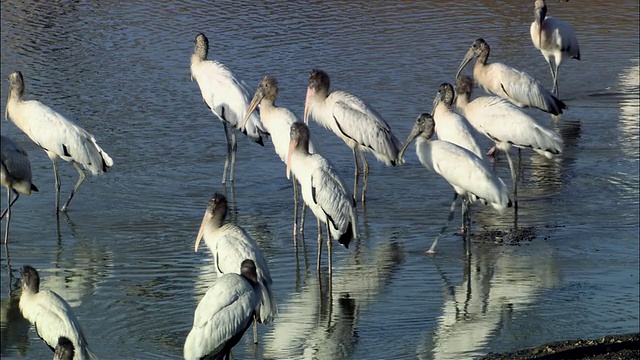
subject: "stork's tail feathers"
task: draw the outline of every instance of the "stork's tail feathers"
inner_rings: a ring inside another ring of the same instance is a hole
[[[551,95],[552,101],[552,108],[547,111],[554,115],[558,115],[562,114],[564,110],[568,108],[566,104],[555,96],[556,95]]]
[[[278,312],[277,303],[273,293],[270,288],[270,287],[263,283],[260,284],[261,302],[258,319],[262,323],[269,323],[273,321],[277,315]]]
[[[352,222],[349,222],[348,227],[345,233],[341,235],[339,239],[338,238],[338,243],[342,245],[346,248],[348,249],[348,247],[350,243],[354,236],[354,234]]]
[[[40,190],[35,186],[37,185],[31,184],[31,191],[37,192]]]

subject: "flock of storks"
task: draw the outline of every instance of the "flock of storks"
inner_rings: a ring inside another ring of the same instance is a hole
[[[517,204],[516,174],[509,153],[510,147],[529,148],[549,158],[562,153],[562,141],[558,134],[522,111],[521,107],[537,108],[553,115],[560,115],[567,106],[558,98],[558,69],[564,58],[580,58],[578,43],[569,23],[547,16],[545,0],[535,0],[535,20],[531,25],[532,42],[549,64],[554,86],[551,92],[527,74],[500,63],[489,63],[490,46],[483,38],[475,40],[458,68],[455,84],[442,83],[434,99],[432,112],[419,115],[403,146],[382,116],[360,98],[346,92],[330,90],[329,75],[318,69],[310,72],[302,122],[288,109],[277,106],[278,84],[275,78],[267,76],[261,81],[251,101],[245,85],[223,64],[207,59],[209,44],[205,34],[197,34],[191,62],[191,75],[198,83],[205,103],[223,124],[228,147],[222,181],[233,180],[236,148],[236,130],[262,145],[264,136],[270,135],[276,152],[285,164],[287,178],[292,173],[297,219],[298,185],[304,202],[318,219],[318,252],[317,265],[319,270],[323,227],[327,232],[328,268],[331,275],[331,251],[332,239],[346,247],[359,234],[355,208],[360,170],[359,156],[362,162],[363,180],[361,202],[365,201],[369,168],[364,152],[370,152],[387,166],[403,164],[403,155],[409,144],[416,138],[416,152],[421,163],[447,180],[456,189],[449,217],[451,221],[458,195],[462,198],[462,233],[469,230],[468,206],[479,200],[501,211]],[[218,277],[197,306],[191,331],[184,344],[184,359],[226,358],[252,323],[273,321],[277,314],[277,304],[271,289],[272,281],[265,258],[256,243],[244,229],[225,221],[228,206],[226,197],[216,193],[208,204],[195,244],[196,252],[202,238],[212,252]],[[66,117],[38,101],[24,99],[25,85],[22,73],[15,71],[9,77],[10,92],[5,115],[52,159],[56,182],[56,212],[65,211],[85,178],[85,169],[95,175],[105,173],[114,163],[91,134]],[[39,289],[39,275],[33,267],[22,268],[22,291],[19,306],[23,316],[36,326],[37,333],[54,352],[54,359],[77,359],[94,358],[76,317],[67,302],[54,292]],[[2,135],[1,143],[2,157],[1,182],[7,189],[5,244],[8,238],[12,204],[22,195],[39,189],[32,183],[29,157],[14,141]],[[310,117],[333,132],[352,149],[355,163],[354,192],[349,192],[332,165],[314,149],[307,124]],[[57,165],[58,157],[72,163],[80,175],[67,201],[60,209],[60,183]],[[506,152],[513,182],[513,194],[492,170],[486,158],[496,149]],[[477,144],[476,134],[483,134],[496,144],[486,156]],[[470,97],[474,82],[495,96]],[[473,79],[459,73],[474,57]],[[428,252],[433,254],[441,231]],[[299,229],[294,218],[294,236]],[[439,140],[431,139],[435,132]]]

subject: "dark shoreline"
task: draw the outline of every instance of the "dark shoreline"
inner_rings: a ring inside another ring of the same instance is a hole
[[[481,360],[492,360],[515,359],[525,360],[542,359],[552,360],[561,359],[618,359],[622,360],[633,359],[640,359],[640,333],[632,333],[628,334],[607,336],[595,339],[585,339],[567,340],[549,343],[527,349],[519,350],[514,352],[496,353],[490,353],[481,358]]]

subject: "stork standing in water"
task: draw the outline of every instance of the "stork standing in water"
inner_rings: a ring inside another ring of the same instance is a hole
[[[203,358],[226,359],[231,359],[231,350],[241,339],[243,335],[250,326],[260,302],[260,287],[255,262],[246,258],[241,264],[238,273],[228,273],[220,276],[199,303],[194,314],[193,326],[185,341],[183,353],[185,360],[198,360]]]
[[[439,140],[447,141],[469,150],[484,161],[485,157],[479,146],[475,135],[475,131],[465,118],[459,114],[453,111],[452,106],[455,95],[453,86],[447,82],[440,85],[433,103],[433,109],[432,114],[435,124],[435,132]],[[465,222],[465,205],[463,199],[461,233],[464,234],[467,230]],[[453,201],[450,208],[454,210],[458,192],[455,191]],[[477,199],[471,194],[469,203],[473,203]],[[449,216],[454,216],[452,211]]]
[[[221,275],[231,273],[239,273],[242,262],[246,259],[252,260],[255,264],[261,300],[256,312],[256,320],[267,324],[274,319],[278,311],[275,297],[272,291],[272,280],[268,266],[262,252],[256,243],[245,230],[233,224],[224,223],[227,214],[228,206],[226,196],[216,193],[209,202],[198,233],[195,244],[195,251],[197,252],[201,239],[204,238],[206,244],[212,253],[217,274]],[[254,324],[254,339],[257,343],[257,324]]]
[[[509,151],[512,146],[519,148],[529,148],[550,159],[562,152],[563,142],[561,138],[556,132],[541,125],[534,119],[520,109],[504,99],[493,96],[479,97],[469,102],[473,86],[473,81],[470,77],[463,75],[457,78],[455,90],[457,94],[456,106],[475,129],[496,143],[496,147],[506,153],[513,181],[515,206],[517,210],[517,177]]]
[[[7,208],[2,213],[1,218],[7,215],[4,242],[7,243],[11,214],[11,206],[18,200],[20,193],[30,195],[32,191],[38,191],[38,189],[31,181],[32,176],[30,162],[27,153],[8,137],[0,136],[0,154],[1,158],[0,173],[0,184],[7,188]],[[15,195],[12,201],[12,194]]]
[[[559,97],[558,80],[558,70],[564,58],[580,60],[580,53],[578,41],[574,31],[570,24],[562,20],[552,17],[546,17],[547,9],[545,0],[536,0],[534,5],[535,9],[534,13],[535,19],[530,28],[530,33],[533,44],[541,52],[549,66],[553,81],[553,93]]]
[[[388,123],[372,108],[359,98],[346,92],[336,91],[329,93],[330,81],[328,74],[321,70],[312,70],[310,74],[305,103],[304,120],[306,125],[310,116],[319,124],[331,130],[338,136],[352,149],[355,163],[354,200],[356,197],[359,172],[358,155],[359,151],[363,162],[363,178],[362,201],[365,202],[369,166],[364,154],[365,151],[372,152],[378,160],[389,166],[394,166],[398,164],[398,154],[401,143],[392,132]]]
[[[83,182],[86,176],[81,166],[95,175],[104,173],[113,165],[113,161],[109,156],[96,142],[95,137],[83,129],[73,121],[38,101],[23,99],[25,88],[22,72],[16,71],[9,75],[10,90],[4,118],[9,118],[33,141],[44,150],[52,161],[55,175],[56,189],[56,215],[61,211],[65,212],[68,208],[69,204]],[[66,202],[60,210],[59,205],[60,199],[60,182],[57,162],[58,158],[71,162],[79,174],[79,178]]]
[[[477,57],[473,70],[473,76],[476,82],[487,92],[497,95],[510,101],[520,107],[533,107],[555,115],[562,114],[562,111],[567,108],[565,104],[554,95],[546,89],[536,80],[526,73],[515,69],[501,63],[487,63],[490,52],[489,44],[484,39],[480,38],[475,40],[466,54],[459,67],[456,74],[457,79],[464,67],[475,57]]]
[[[351,240],[357,237],[357,219],[353,200],[335,171],[326,159],[319,154],[310,154],[309,149],[309,143],[310,135],[308,127],[301,123],[293,123],[290,130],[290,145],[287,158],[287,178],[292,173],[301,185],[303,198],[308,207],[312,210],[318,221],[318,245],[317,270],[320,271],[320,265],[322,242],[321,222],[326,225],[327,233],[328,261],[330,279],[332,274],[332,238],[347,248]]]
[[[422,113],[417,119],[399,155],[401,158],[410,143],[417,138],[416,147],[416,152],[421,163],[426,167],[442,176],[462,198],[463,221],[467,220],[470,225],[470,217],[468,213],[468,203],[477,198],[482,199],[501,212],[512,205],[508,195],[508,189],[502,180],[494,174],[488,164],[470,151],[448,141],[436,140],[430,140],[433,135],[435,126],[433,118],[430,114]],[[439,238],[447,227],[445,225],[427,253],[433,254]],[[449,220],[453,217],[450,211]]]
[[[287,156],[289,145],[289,136],[291,125],[294,123],[299,122],[297,117],[287,108],[279,107],[274,104],[279,92],[278,84],[276,79],[269,76],[265,76],[259,85],[249,106],[249,108],[244,118],[242,127],[244,128],[259,104],[260,106],[260,117],[264,126],[269,133],[276,153],[278,154],[283,163],[287,164]],[[297,222],[298,196],[297,181],[292,179],[294,194],[294,226],[293,228],[294,240],[297,233]],[[302,204],[302,211],[301,230],[304,223],[305,204]],[[310,141],[310,152],[314,152],[312,143]]]
[[[20,311],[25,318],[34,325],[40,338],[54,351],[58,344],[61,337],[67,338],[72,344],[75,351],[74,360],[96,358],[89,349],[87,342],[79,323],[69,304],[62,297],[50,290],[40,290],[40,280],[38,272],[32,266],[24,266],[21,272],[22,292],[19,303]]]
[[[241,121],[247,112],[249,103],[249,93],[245,84],[241,81],[223,64],[213,60],[208,60],[209,41],[203,33],[199,33],[195,38],[194,52],[191,58],[191,77],[198,83],[205,104],[223,124],[227,146],[227,153],[223,172],[222,183],[226,183],[227,171],[231,162],[229,181],[234,182],[235,161],[237,148],[236,130],[242,131],[253,141],[264,147],[262,136],[267,133],[256,113],[252,114],[247,124],[243,127]],[[231,126],[231,139],[229,135],[228,126]]]

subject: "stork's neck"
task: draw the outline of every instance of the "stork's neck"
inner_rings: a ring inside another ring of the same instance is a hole
[[[469,102],[469,98],[470,94],[461,92],[457,94],[456,103],[456,107],[462,110],[467,106]]]
[[[196,53],[194,53],[191,57],[191,65],[198,64],[199,64],[206,60],[206,57],[202,57],[200,56]]]
[[[475,67],[483,66],[487,64],[488,59],[490,51],[488,49],[484,49],[477,57]]]

